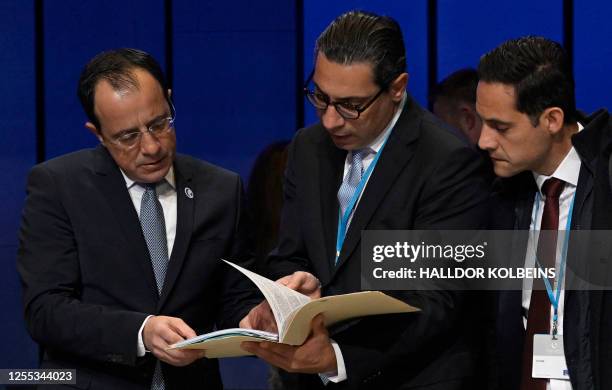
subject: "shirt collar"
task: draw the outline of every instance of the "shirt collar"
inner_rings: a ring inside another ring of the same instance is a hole
[[[169,184],[172,189],[175,189],[175,179],[173,166],[172,165],[168,171],[168,172],[164,178],[165,182]],[[128,177],[122,169],[120,169],[120,171],[126,183],[127,188],[129,189],[135,185],[137,183]]]
[[[405,91],[402,96],[402,99],[393,117],[387,126],[384,131],[382,131],[372,143],[367,146],[375,153],[378,153],[382,146],[385,141],[397,122],[404,108],[407,98],[407,94]]]
[[[538,174],[532,171],[535,180],[539,190],[541,193],[544,182],[548,179],[552,177],[559,179],[575,187],[577,186],[581,162],[579,155],[573,146],[572,147],[554,172],[549,176]],[[582,124],[578,121],[578,132],[582,131],[584,128]]]

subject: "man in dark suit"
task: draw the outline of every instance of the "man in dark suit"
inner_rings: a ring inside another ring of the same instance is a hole
[[[540,37],[525,37],[505,42],[482,57],[479,66],[480,81],[477,90],[477,110],[484,123],[478,145],[489,153],[496,173],[501,178],[494,200],[493,228],[532,231],[555,230],[595,230],[612,228],[612,216],[609,162],[612,139],[612,124],[608,112],[601,110],[586,118],[575,110],[574,83],[567,56],[559,44]],[[522,291],[500,291],[496,314],[497,320],[495,347],[497,382],[494,388],[513,389],[612,389],[612,376],[608,368],[612,362],[610,332],[612,295],[604,291],[578,291],[567,277],[551,280],[550,292],[560,288],[559,302],[550,298],[539,280],[524,282]],[[581,275],[604,271],[606,267],[594,269],[585,256],[572,256],[572,244],[567,255],[563,253],[563,234],[553,240],[549,257],[544,247],[551,240],[541,233],[537,243],[536,235],[530,235],[527,245],[515,251],[526,267],[534,267],[536,256],[540,265],[550,257],[550,266],[555,267],[557,276],[572,271]],[[543,335],[545,342],[551,342],[554,333],[563,340],[565,362],[569,375],[563,375],[562,367],[552,376],[532,375],[532,356],[542,354],[534,350],[534,341]]]
[[[271,275],[291,287],[314,297],[361,291],[361,231],[366,230],[395,229],[467,229],[484,227],[486,185],[481,173],[483,165],[477,154],[406,94],[407,80],[404,44],[400,28],[393,19],[363,12],[350,12],[336,18],[317,40],[315,69],[305,88],[306,96],[318,111],[320,123],[299,131],[290,145],[279,244],[268,260]],[[302,346],[245,343],[245,347],[270,363],[290,372],[313,374],[300,376],[300,389],[320,388],[327,381],[327,387],[387,389],[401,388],[444,389],[473,388],[474,362],[469,338],[463,325],[464,303],[458,291],[433,291],[388,291],[393,295],[422,309],[421,313],[413,315],[388,315],[364,318],[328,334],[321,317],[315,318],[311,335]],[[358,182],[366,186],[361,193]]]
[[[249,259],[241,182],[238,175],[187,156],[175,154],[174,111],[161,67],[149,54],[133,49],[120,49],[99,54],[84,69],[80,79],[78,93],[89,120],[85,126],[102,142],[97,148],[78,151],[35,166],[30,173],[20,235],[18,265],[23,287],[26,324],[30,333],[43,349],[42,368],[76,368],[76,387],[83,388],[149,389],[222,389],[217,360],[203,359],[202,351],[166,350],[173,343],[219,327],[235,326],[259,300],[239,275],[221,262],[221,256],[244,263]]]

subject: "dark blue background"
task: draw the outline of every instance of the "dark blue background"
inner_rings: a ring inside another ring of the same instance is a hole
[[[461,67],[476,65],[481,54],[507,39],[527,34],[539,34],[565,43],[573,55],[579,107],[587,111],[609,105],[612,79],[607,73],[612,67],[611,30],[607,15],[612,11],[612,3],[604,0],[590,0],[588,6],[568,0],[519,0],[499,2],[482,0],[340,1],[307,0],[215,1],[181,0],[3,0],[0,4],[0,73],[2,77],[0,113],[1,150],[0,189],[0,306],[4,313],[0,329],[0,368],[36,367],[37,349],[25,331],[21,314],[19,282],[15,270],[16,237],[27,172],[36,162],[96,144],[96,139],[83,127],[85,120],[75,94],[77,80],[82,66],[93,56],[104,49],[120,47],[137,47],[150,52],[169,70],[177,111],[178,150],[239,172],[246,180],[257,153],[272,141],[290,138],[297,127],[315,120],[314,112],[303,102],[301,84],[312,68],[314,40],[327,24],[340,13],[355,8],[387,14],[400,21],[406,40],[410,91],[425,106],[430,84]],[[254,359],[230,359],[222,361],[225,384],[229,388],[265,388],[265,366]]]

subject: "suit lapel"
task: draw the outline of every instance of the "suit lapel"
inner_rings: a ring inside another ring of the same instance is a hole
[[[575,195],[573,216],[572,217],[572,228],[577,230],[586,229],[590,227],[592,219],[594,216],[588,206],[589,199],[592,195],[593,189],[593,174],[590,165],[583,160],[581,166],[577,187]]]
[[[344,168],[344,164],[347,152],[337,148],[332,142],[328,135],[324,133],[324,137],[321,141],[318,150],[319,154],[318,163],[318,167],[320,178],[317,182],[319,186],[320,202],[321,207],[320,212],[323,228],[322,235],[322,239],[325,244],[326,262],[324,282],[329,279],[329,272],[334,266],[336,247],[336,241],[338,222],[339,204],[337,198],[337,192],[341,184]]]
[[[137,262],[152,293],[157,297],[157,288],[149,254],[139,221],[138,215],[136,211],[126,186],[126,183],[119,169],[106,149],[101,145],[95,151],[95,165],[94,169],[95,173],[96,186],[107,200],[121,229],[123,240],[127,249],[130,253],[130,259]]]
[[[529,231],[531,224],[531,219],[533,211],[535,194],[538,189],[532,174],[530,171],[525,171],[512,178],[506,179],[502,179],[503,187],[501,196],[505,198],[509,196],[514,200],[514,225],[511,229]]]
[[[418,139],[421,129],[422,114],[420,109],[409,96],[403,111],[390,135],[388,140],[364,190],[348,230],[335,271],[338,271],[351,255],[361,239],[361,231],[365,229],[377,209],[393,186],[398,176],[404,169],[406,165],[413,157],[416,147],[415,141]]]
[[[158,311],[162,308],[172,290],[180,272],[183,266],[193,231],[194,200],[198,193],[198,191],[192,179],[192,172],[186,164],[181,164],[181,160],[177,157],[174,164],[175,180],[177,199],[177,224],[174,244],[170,258],[162,292],[158,305]],[[191,189],[193,197],[187,197],[187,189]]]
[[[581,122],[585,125],[584,129],[572,136],[572,143],[579,155],[582,162],[574,210],[574,216],[578,216],[589,213],[590,218],[582,220],[574,218],[573,224],[578,229],[583,228],[600,229],[609,227],[609,217],[612,211],[612,207],[608,201],[610,193],[608,165],[612,166],[612,162],[603,161],[601,157],[606,156],[612,145],[608,132],[609,114],[601,109],[588,118],[581,118]],[[591,210],[584,209],[589,205],[588,201],[592,201]],[[593,201],[588,199],[594,195]]]
[[[529,192],[517,200],[517,205],[515,210],[516,220],[516,228],[520,230],[529,230],[531,225],[531,221],[533,210],[534,204],[534,200],[535,192]]]

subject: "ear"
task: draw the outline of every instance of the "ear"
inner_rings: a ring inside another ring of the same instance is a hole
[[[461,103],[460,108],[460,115],[459,115],[461,126],[462,124],[462,130],[467,137],[473,144],[477,144],[480,136],[482,126],[482,122],[480,118],[476,112],[474,107],[466,103]]]
[[[468,105],[464,103],[460,103],[458,109],[458,118],[462,128],[467,130],[471,130],[474,126],[475,119],[472,111]]]
[[[473,105],[467,105],[466,108],[466,119],[468,126],[468,128],[472,131],[476,131],[479,133],[482,126],[482,122],[480,118]]]
[[[408,73],[401,73],[391,84],[389,90],[391,97],[394,102],[400,102],[403,94],[406,89],[408,83],[409,75]]]
[[[88,122],[85,123],[85,127],[95,136],[97,137],[100,142],[100,143],[104,144],[104,141],[102,137],[100,132],[94,124],[88,121]]]
[[[168,97],[171,97],[172,95],[172,90],[170,89],[168,89],[167,92]]]
[[[540,119],[545,129],[552,135],[559,133],[563,129],[564,123],[564,113],[562,109],[558,107],[549,107],[541,114]]]

